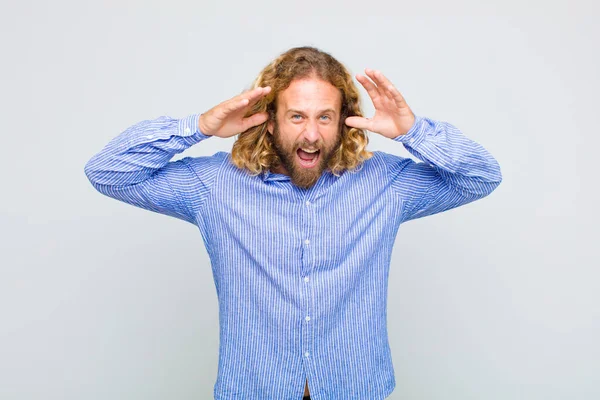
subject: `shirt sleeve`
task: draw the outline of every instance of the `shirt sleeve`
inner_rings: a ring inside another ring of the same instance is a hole
[[[105,195],[118,200],[144,209],[178,218],[195,224],[197,214],[210,191],[218,168],[227,153],[221,152],[205,157],[186,157],[176,161],[170,161],[176,153],[180,153],[193,145],[211,137],[200,132],[198,126],[199,114],[193,114],[181,119],[177,119],[167,116],[162,116],[155,119],[142,121],[130,127],[114,138],[99,152],[86,163],[84,170],[87,177],[96,190]]]
[[[392,139],[403,144],[407,151],[423,162],[417,162],[412,159],[384,153],[392,181],[391,185],[401,198],[402,206],[402,222],[442,212],[471,202],[484,197],[491,193],[500,183],[502,179],[499,163],[483,146],[467,137],[456,127],[449,123],[415,115],[415,121],[409,132]]]

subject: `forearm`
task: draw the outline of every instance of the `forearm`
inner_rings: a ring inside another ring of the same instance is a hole
[[[392,139],[402,143],[411,154],[434,167],[442,179],[446,181],[451,187],[467,196],[481,197],[490,193],[500,184],[502,177],[499,163],[483,146],[467,137],[455,126],[446,122],[437,121],[421,116],[416,116],[415,123],[408,133]]]
[[[114,138],[99,152],[93,156],[85,165],[85,172],[92,185],[126,186],[137,184],[147,179],[156,171],[167,164],[176,154],[209,137],[201,133],[198,128],[198,122],[199,114],[193,114],[181,119],[177,119],[166,116],[162,116],[152,120],[145,120],[131,126]]]

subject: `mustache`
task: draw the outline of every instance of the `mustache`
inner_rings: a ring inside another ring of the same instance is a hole
[[[296,147],[296,151],[300,149],[302,149],[310,151],[320,151],[322,147],[315,147],[307,145],[301,145]]]
[[[314,142],[312,143],[304,141],[302,142],[294,144],[296,149],[302,148],[310,150],[317,150],[321,149],[325,147],[322,141]]]

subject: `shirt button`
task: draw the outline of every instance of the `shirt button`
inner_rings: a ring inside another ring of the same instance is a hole
[[[306,239],[305,242],[306,245],[309,245],[310,244],[310,240],[308,239]]]
[[[152,134],[150,134],[146,136],[147,139],[151,139],[155,136]]]
[[[190,128],[185,128],[184,132],[187,134],[189,134],[191,132]]]
[[[411,138],[409,141],[409,144],[413,144],[414,140],[414,139]]]
[[[307,276],[305,277],[304,278],[304,282],[309,282],[309,277]]]
[[[307,200],[306,203],[307,206],[310,206],[311,204],[311,202]]]
[[[309,352],[305,352],[305,357],[309,358],[307,357],[309,357]]]
[[[306,316],[305,319],[306,321],[310,321],[310,316]]]

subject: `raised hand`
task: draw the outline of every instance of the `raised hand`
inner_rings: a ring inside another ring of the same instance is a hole
[[[375,107],[375,115],[371,118],[366,118],[353,116],[346,118],[345,122],[348,126],[371,131],[382,135],[389,138],[393,138],[407,133],[413,125],[415,121],[415,116],[401,94],[387,78],[379,70],[373,70],[366,68],[365,72],[373,81],[364,76],[357,74],[356,78],[366,90],[370,97]]]
[[[199,118],[198,127],[201,132],[206,135],[226,138],[241,133],[252,127],[265,122],[268,118],[268,113],[264,112],[256,113],[244,119],[244,116],[252,106],[264,96],[270,92],[271,88],[267,87],[260,87],[246,91],[241,94],[223,102],[203,113]]]

